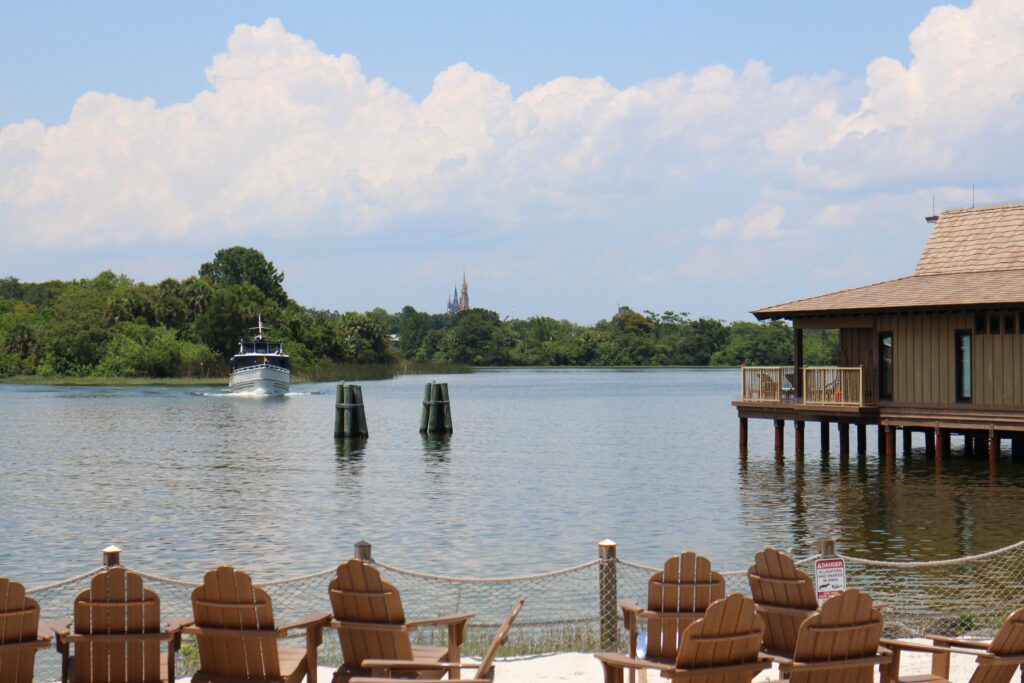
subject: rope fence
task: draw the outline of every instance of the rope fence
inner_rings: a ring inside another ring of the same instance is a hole
[[[399,588],[408,618],[428,618],[456,612],[473,612],[463,651],[468,655],[480,655],[518,598],[527,597],[527,605],[512,631],[503,656],[621,649],[625,645],[618,600],[631,599],[646,604],[650,574],[663,569],[619,559],[613,541],[602,541],[597,559],[556,571],[517,576],[483,578],[446,576],[400,568],[371,558],[369,543],[357,543],[355,557],[373,562],[384,579]],[[1024,545],[1023,541],[1000,549],[971,556],[927,562],[880,561],[832,553],[833,543],[824,541],[825,555],[846,560],[847,586],[862,589],[883,605],[886,637],[914,637],[931,634],[990,638],[1011,610],[1024,604]],[[259,583],[271,596],[276,623],[283,624],[313,612],[329,611],[328,584],[335,572],[334,567],[301,576]],[[87,587],[101,567],[68,579],[26,590],[40,603],[43,620],[70,620],[74,598]],[[191,594],[197,583],[138,572],[161,599],[161,619],[192,615]],[[42,650],[37,661],[37,680],[59,679],[59,657],[51,650]],[[339,640],[333,631],[327,631],[319,655],[321,664],[333,667],[341,662]],[[750,593],[745,568],[722,571],[728,592]],[[199,664],[194,644],[186,643],[179,655],[179,676],[194,672]],[[445,629],[424,629],[413,634],[418,643],[444,644]],[[812,578],[817,554],[795,560]],[[110,547],[103,553],[106,566],[120,564],[119,550]]]

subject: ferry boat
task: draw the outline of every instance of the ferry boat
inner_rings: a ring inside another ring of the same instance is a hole
[[[239,352],[232,357],[232,371],[230,377],[229,386],[233,391],[258,393],[269,395],[279,395],[287,393],[290,387],[290,367],[289,356],[283,352],[283,343],[268,340],[264,334],[264,327],[260,316],[255,330],[256,334],[252,341],[241,340]]]

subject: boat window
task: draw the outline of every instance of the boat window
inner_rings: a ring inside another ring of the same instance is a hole
[[[882,400],[892,400],[893,396],[893,336],[892,332],[883,332],[879,334],[878,345],[879,373],[879,398]]]
[[[956,401],[968,403],[972,401],[973,378],[972,367],[972,336],[970,331],[960,330],[955,332],[956,376]]]

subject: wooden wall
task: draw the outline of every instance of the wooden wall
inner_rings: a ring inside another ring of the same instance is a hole
[[[894,357],[894,390],[893,403],[908,404],[955,405],[955,331],[970,330],[973,336],[973,405],[993,407],[1024,407],[1024,336],[1019,327],[1024,318],[1017,319],[1012,333],[1006,333],[1001,325],[999,334],[990,334],[987,322],[984,335],[975,332],[975,314],[971,312],[894,314],[843,319],[840,335],[840,364],[846,366],[863,366],[870,383],[872,396],[877,395],[877,333],[888,331],[893,333]],[[826,327],[831,320],[824,318],[809,322],[808,327]],[[1018,315],[1015,311],[990,311],[994,313]]]

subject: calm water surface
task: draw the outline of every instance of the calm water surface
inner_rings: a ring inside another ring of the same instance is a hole
[[[774,457],[769,422],[751,421],[750,453],[744,461],[737,452],[737,418],[730,404],[740,385],[738,370],[571,371],[493,371],[362,382],[371,436],[364,444],[336,443],[333,437],[333,384],[299,384],[294,395],[271,399],[224,397],[219,389],[125,387],[95,388],[0,385],[0,572],[34,585],[90,569],[110,542],[123,546],[126,565],[188,580],[220,562],[231,562],[266,580],[317,570],[350,556],[353,541],[369,539],[378,558],[395,564],[444,573],[494,575],[559,568],[592,559],[598,539],[614,538],[624,559],[655,564],[682,548],[705,552],[720,569],[746,568],[754,550],[768,543],[806,553],[820,535],[835,536],[845,552],[889,559],[936,559],[995,548],[1023,538],[1024,467],[1005,459],[993,475],[984,460],[965,460],[958,450],[938,473],[918,437],[916,454],[889,471],[879,467],[872,428],[868,457],[820,457],[816,424],[807,428],[808,453],[802,465],[793,459],[791,428],[784,460]],[[456,432],[446,443],[418,435],[419,404],[427,378],[450,383]]]

